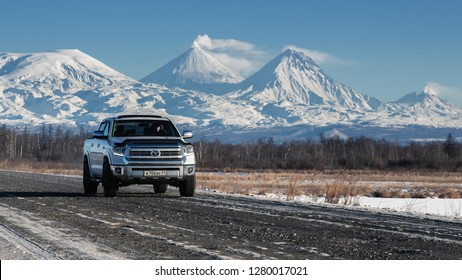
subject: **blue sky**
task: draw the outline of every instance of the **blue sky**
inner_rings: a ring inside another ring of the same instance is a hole
[[[281,52],[285,46],[291,45],[311,51],[327,74],[340,81],[366,94],[384,101],[393,101],[408,93],[421,90],[429,85],[443,97],[462,107],[462,1],[455,0],[439,1],[420,0],[352,1],[269,0],[190,1],[92,0],[66,1],[0,0],[0,51],[18,53],[38,52],[56,49],[79,49],[132,78],[139,79],[147,75],[188,49],[196,38],[208,46],[210,51],[231,63],[235,63],[235,70],[246,76]]]

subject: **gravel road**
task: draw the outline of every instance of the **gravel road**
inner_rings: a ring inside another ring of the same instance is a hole
[[[191,198],[180,197],[177,189],[171,186],[166,194],[154,194],[151,186],[135,186],[122,188],[119,196],[115,198],[103,197],[101,187],[96,197],[83,197],[81,178],[75,177],[0,171],[0,259],[266,259],[462,259],[462,221],[412,215],[364,210],[355,208],[299,204],[291,202],[262,200],[249,197],[225,195],[199,191]]]

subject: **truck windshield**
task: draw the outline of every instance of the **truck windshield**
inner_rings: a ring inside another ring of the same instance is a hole
[[[174,137],[178,137],[180,136],[177,130],[173,124],[169,121],[163,120],[118,120],[114,122],[113,133],[113,137],[127,137],[134,136],[132,137],[147,136],[155,136]]]

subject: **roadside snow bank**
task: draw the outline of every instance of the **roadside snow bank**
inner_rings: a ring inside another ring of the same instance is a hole
[[[422,199],[402,198],[379,198],[361,197],[359,200],[359,206],[374,208],[389,209],[402,212],[414,212],[424,214],[428,214],[452,217],[460,217],[462,213],[462,199],[444,199],[426,198]]]
[[[462,199],[449,199],[427,198],[418,199],[414,198],[378,198],[358,196],[358,197],[349,198],[347,202],[345,199],[340,199],[338,205],[348,205],[352,207],[357,207],[373,209],[385,209],[400,212],[435,215],[450,217],[462,217]],[[300,195],[302,196],[295,196],[292,200],[301,203],[316,203],[333,205],[326,202],[324,197],[317,197]],[[287,195],[266,194],[258,197],[273,199],[287,200]]]

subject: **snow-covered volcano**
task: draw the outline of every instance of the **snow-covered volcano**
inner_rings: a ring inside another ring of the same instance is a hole
[[[91,88],[111,85],[115,83],[126,83],[135,82],[134,80],[117,71],[88,55],[78,50],[57,50],[47,52],[24,54],[0,53],[0,76],[5,80],[14,85],[27,84],[36,84],[42,89],[52,86],[55,90],[59,87],[63,91],[79,91],[85,88]]]
[[[398,100],[393,102],[383,103],[378,110],[378,112],[387,114],[387,118],[383,118],[383,124],[393,125],[393,120],[399,124],[411,125],[416,124],[423,125],[427,125],[439,127],[461,127],[460,121],[462,116],[462,110],[446,100],[440,97],[434,92],[425,87],[421,92],[413,92],[406,95]]]
[[[222,93],[229,90],[234,85],[243,80],[243,78],[234,72],[215,58],[210,54],[202,49],[195,41],[191,48],[162,67],[140,80],[142,83],[153,83],[163,85],[169,87],[176,87],[193,90],[197,90],[214,93]]]
[[[240,90],[232,95],[243,99],[257,101],[261,103],[280,103],[288,105],[297,105],[316,106],[320,105],[329,106],[335,108],[346,108],[360,110],[374,110],[382,103],[378,100],[365,95],[343,84],[336,81],[324,73],[320,67],[303,51],[292,49],[287,49],[267,64],[259,71],[242,82],[239,86]]]
[[[410,93],[396,101],[390,104],[397,105],[402,105],[410,107],[417,109],[426,110],[430,109],[433,110],[438,109],[442,113],[450,113],[458,109],[449,102],[441,98],[435,93],[426,89],[422,90],[424,91]]]
[[[47,52],[23,54],[5,53],[0,53],[0,98],[1,102],[0,109],[0,115],[6,118],[28,123],[43,123],[43,122],[68,124],[74,122],[67,119],[77,116],[87,118],[91,116],[85,116],[89,111],[86,107],[101,108],[101,104],[105,102],[102,96],[107,96],[106,100],[112,99],[118,89],[139,83],[79,50],[56,50]],[[114,107],[123,107],[123,104],[115,105]]]

